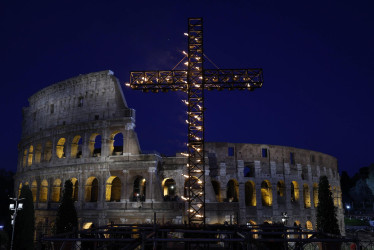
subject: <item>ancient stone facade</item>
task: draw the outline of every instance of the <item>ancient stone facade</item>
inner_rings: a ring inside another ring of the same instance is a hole
[[[29,107],[23,109],[24,117],[22,139],[19,145],[18,170],[15,179],[16,191],[24,185],[29,185],[32,190],[36,212],[36,227],[38,232],[49,233],[54,223],[57,209],[61,200],[63,184],[68,179],[72,180],[74,187],[73,197],[78,212],[80,228],[85,228],[93,224],[99,226],[111,223],[152,223],[155,213],[159,223],[184,223],[185,217],[186,205],[182,198],[185,194],[186,157],[178,154],[174,157],[162,157],[157,154],[142,154],[135,131],[135,110],[128,108],[118,81],[110,70],[78,76],[50,86],[29,97]],[[281,146],[250,144],[218,143],[206,143],[207,158],[206,175],[206,218],[208,223],[245,223],[281,222],[283,211],[289,215],[288,225],[299,224],[304,227],[311,228],[315,226],[318,184],[319,176],[325,175],[329,177],[342,233],[344,228],[343,213],[337,161],[334,157],[314,151]]]

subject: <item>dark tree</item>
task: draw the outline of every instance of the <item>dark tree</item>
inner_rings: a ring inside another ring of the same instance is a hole
[[[71,181],[67,180],[64,185],[64,187],[62,201],[58,209],[56,221],[56,233],[58,234],[62,233],[71,232],[77,229],[78,222],[77,219],[77,214],[72,197],[73,191],[73,185]]]
[[[34,242],[35,220],[33,198],[32,193],[28,185],[26,185],[21,188],[20,199],[23,198],[25,199],[21,201],[23,204],[23,209],[18,211],[15,224],[14,240],[13,242],[14,246],[13,249],[34,249]]]
[[[319,201],[317,209],[317,230],[321,232],[326,233],[340,235],[340,232],[337,219],[336,213],[336,209],[333,202],[332,194],[327,176],[321,176],[319,181],[318,194],[318,199]]]
[[[352,201],[352,199],[350,195],[350,190],[352,187],[352,181],[350,177],[346,171],[343,171],[341,175],[340,182],[341,189],[342,193],[342,200],[343,204],[344,204],[348,203]]]
[[[358,208],[361,203],[364,210],[365,208],[365,203],[367,203],[371,204],[371,200],[373,195],[371,190],[367,184],[366,180],[361,179],[356,182],[355,186],[351,188],[349,192],[351,197],[352,197],[356,205]]]
[[[10,239],[11,235],[12,228],[11,223],[11,212],[9,209],[9,197],[13,197],[13,187],[14,189],[13,177],[14,173],[10,171],[6,171],[5,169],[0,169],[0,202],[0,216],[0,225],[4,225],[4,231],[0,232],[0,248],[10,242],[6,239]]]

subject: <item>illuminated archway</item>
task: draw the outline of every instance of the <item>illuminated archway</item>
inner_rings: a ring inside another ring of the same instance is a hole
[[[222,200],[221,194],[221,190],[220,183],[218,181],[214,180],[211,181],[212,184],[216,199],[217,202],[221,202]]]
[[[62,181],[60,179],[56,179],[53,183],[52,192],[52,202],[58,202],[60,201],[61,193],[61,185]]]
[[[252,232],[253,234],[253,238],[256,239],[258,238],[258,234],[255,233],[258,232],[258,229],[255,229],[257,224],[255,221],[251,220],[249,220],[249,223],[248,221],[247,225],[249,224]]]
[[[66,139],[64,138],[60,138],[57,143],[56,150],[56,154],[58,158],[65,158],[65,145]]]
[[[26,167],[27,163],[27,151],[28,153],[27,149],[24,150],[23,159],[22,166],[25,167]]]
[[[97,202],[98,198],[98,181],[96,177],[95,177],[92,176],[87,179],[85,187],[85,201],[88,202]]]
[[[77,178],[72,178],[70,179],[73,185],[73,190],[72,197],[73,201],[77,201],[78,199],[78,182]]]
[[[292,181],[291,184],[291,202],[297,202],[299,199],[299,187],[297,182],[296,181]]]
[[[19,184],[18,195],[18,199],[20,196],[20,195],[22,187],[22,183]]]
[[[71,158],[80,158],[82,155],[82,137],[79,135],[77,135],[73,138],[71,146]]]
[[[227,196],[227,201],[230,202],[238,202],[239,198],[239,187],[238,183],[235,179],[231,179],[227,184],[227,192],[226,190]]]
[[[121,198],[121,180],[118,178],[120,177],[112,176],[110,177],[109,177],[106,183],[106,201],[110,202],[115,201],[119,202]]]
[[[312,231],[313,230],[313,226],[311,221],[306,221],[306,225],[305,226],[307,230],[311,230]],[[307,237],[308,238],[312,237],[312,234],[308,234]]]
[[[90,156],[93,157],[97,157],[101,156],[101,136],[97,133],[93,133],[90,137],[89,146]]]
[[[30,166],[32,165],[33,161],[33,155],[34,147],[31,145],[29,148],[28,157],[28,161],[27,165]]]
[[[48,162],[51,160],[52,156],[52,143],[51,141],[47,141],[45,145],[44,152],[44,159],[47,163]]]
[[[163,193],[163,197],[165,201],[171,201],[175,200],[176,194],[176,183],[174,180],[174,179],[169,178],[165,178],[162,182]]]
[[[137,176],[137,177],[134,182],[133,191],[133,201],[145,201],[146,197],[146,179],[141,176]]]
[[[113,133],[112,134],[110,138],[109,153],[111,155],[122,155],[123,153],[123,135],[121,132],[117,131]]]
[[[246,206],[256,206],[256,194],[255,183],[252,181],[247,181],[245,184],[245,202]]]
[[[35,151],[35,163],[40,163],[41,161],[42,146],[41,144],[37,144]]]
[[[315,183],[313,185],[313,199],[314,207],[317,207],[318,205],[319,200],[318,199],[318,185],[319,184]]]
[[[34,180],[31,185],[31,189],[33,198],[33,202],[36,202],[37,188],[37,184],[36,180]]]
[[[338,202],[337,193],[337,189],[335,186],[332,188],[332,192],[333,202],[335,207],[338,207]]]
[[[311,201],[309,188],[308,184],[304,183],[303,185],[303,189],[304,203],[304,207],[306,208],[310,208],[311,206]]]
[[[264,180],[261,184],[261,189],[262,205],[265,206],[272,206],[272,189],[271,184],[268,180]]]
[[[39,196],[39,202],[47,202],[48,194],[48,184],[47,180],[44,179],[41,183],[40,191]]]

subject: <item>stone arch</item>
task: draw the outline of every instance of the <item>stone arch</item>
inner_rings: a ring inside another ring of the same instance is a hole
[[[174,179],[170,178],[165,178],[162,182],[163,195],[164,201],[171,201],[175,200],[176,196],[176,183]]]
[[[97,133],[93,133],[90,137],[89,146],[90,156],[93,157],[97,157],[101,156],[101,135]]]
[[[135,201],[145,201],[146,197],[146,179],[141,176],[137,176],[134,181],[133,190],[133,195],[132,200]]]
[[[256,239],[258,238],[258,234],[254,234],[259,231],[257,230],[259,229],[254,229],[252,228],[256,228],[257,224],[254,220],[249,220],[247,224],[248,227],[251,228],[253,234],[253,238]]]
[[[112,133],[110,137],[109,154],[110,155],[122,155],[123,153],[123,135],[121,132],[117,131],[113,133]]]
[[[77,201],[78,199],[78,182],[77,178],[74,177],[70,179],[73,185],[73,189],[72,198],[73,201]]]
[[[53,183],[52,192],[52,202],[59,202],[61,198],[61,183],[62,183],[61,179],[55,179]]]
[[[247,181],[245,184],[245,202],[246,206],[256,206],[256,192],[255,185],[254,181]]]
[[[297,202],[299,199],[299,186],[297,182],[295,181],[291,181],[291,202]]]
[[[33,198],[33,202],[36,202],[37,189],[38,187],[36,179],[35,181],[34,179],[31,185],[31,189]]]
[[[39,202],[43,202],[43,203],[47,202],[48,196],[48,182],[45,178],[41,183],[39,195]]]
[[[41,144],[37,144],[36,148],[35,149],[35,163],[39,163],[41,162],[42,146]]]
[[[30,145],[29,149],[28,154],[27,166],[31,166],[33,162],[33,155],[34,149],[33,145]]]
[[[23,153],[23,159],[22,166],[25,167],[26,167],[27,163],[27,152],[28,152],[26,148]]]
[[[52,143],[51,141],[47,141],[45,144],[44,153],[44,161],[49,162],[51,160],[52,156]]]
[[[232,179],[227,183],[226,198],[227,202],[238,202],[239,198],[239,185],[237,181],[238,180]]]
[[[277,182],[277,195],[279,196],[278,198],[279,200],[279,197],[283,197],[281,198],[285,197],[285,189],[286,191],[285,182],[282,180],[281,180]]]
[[[110,202],[114,201],[119,202],[121,199],[121,180],[116,176],[113,176],[109,177],[106,183],[106,201]]]
[[[217,202],[221,202],[222,200],[221,194],[221,190],[220,183],[216,180],[212,180],[211,182],[212,184],[216,199]]]
[[[319,200],[318,199],[318,185],[319,184],[315,183],[313,185],[313,197],[314,207],[317,207],[318,205]]]
[[[86,222],[85,224],[84,222],[82,229],[84,230],[91,229],[93,225],[93,222]]]
[[[261,189],[262,205],[265,206],[272,206],[272,189],[270,181],[266,180],[264,180],[261,184]]]
[[[96,177],[92,176],[88,178],[85,185],[85,201],[88,202],[97,202],[98,198],[98,181]]]
[[[80,158],[82,155],[82,137],[79,135],[77,135],[73,138],[71,146],[71,158]]]
[[[307,220],[309,221],[306,221],[305,228],[308,230],[312,231],[313,230],[313,226],[311,221]],[[313,237],[312,236],[313,234],[307,234],[307,238]]]
[[[60,138],[57,143],[56,150],[56,156],[59,158],[64,158],[66,157],[65,152],[65,145],[66,139],[64,138]]]
[[[306,208],[310,208],[311,206],[311,201],[309,188],[308,184],[304,183],[303,186],[303,191],[304,203],[304,207]]]

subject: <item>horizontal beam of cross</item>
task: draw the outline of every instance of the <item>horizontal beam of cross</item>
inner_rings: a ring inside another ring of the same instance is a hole
[[[253,90],[261,87],[263,82],[262,69],[253,68],[255,69],[203,69],[203,81],[204,89],[211,90],[234,89],[246,89]],[[139,71],[131,72],[130,80],[129,84],[131,88],[139,90],[159,90],[163,91],[174,90],[178,90],[187,91],[187,70],[170,70],[168,71]]]

